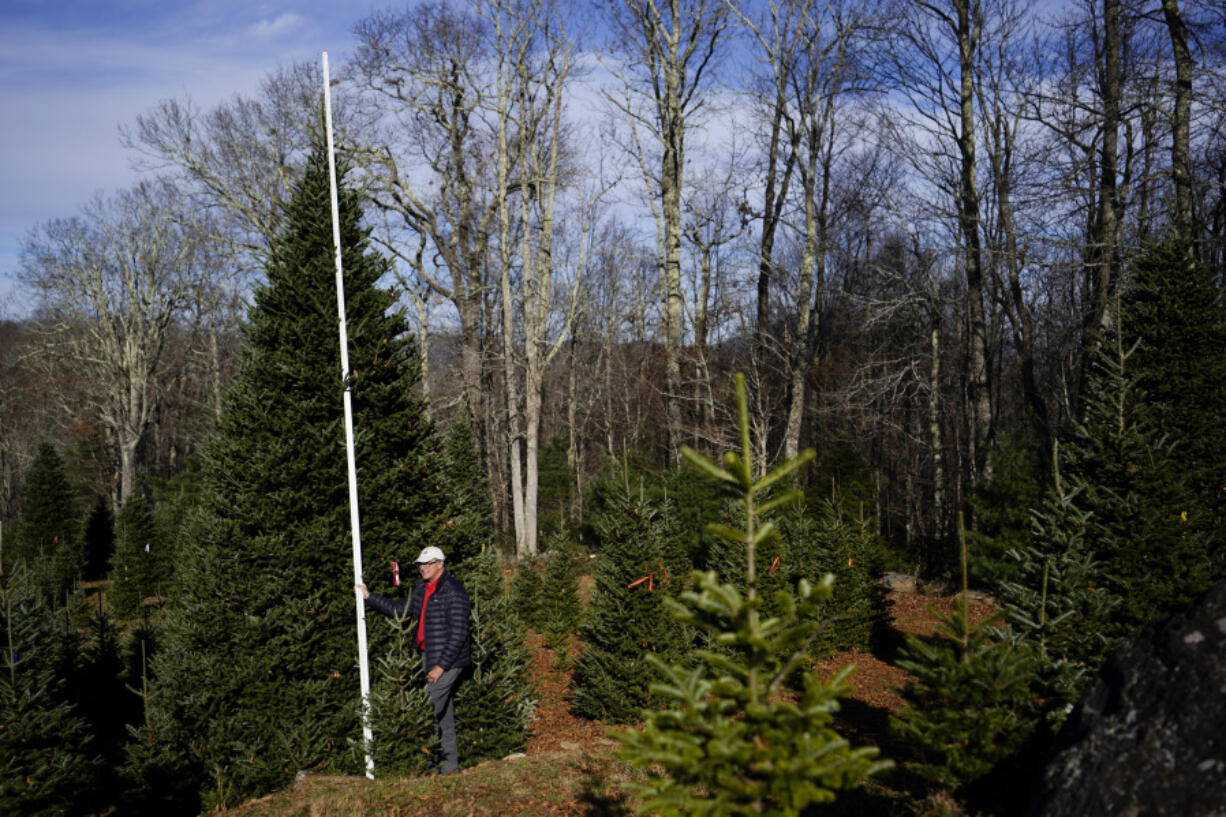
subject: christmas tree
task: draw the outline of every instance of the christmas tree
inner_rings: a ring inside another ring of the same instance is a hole
[[[370,723],[373,735],[372,757],[380,776],[407,776],[425,771],[428,767],[438,742],[433,729],[432,706],[425,688],[425,678],[420,654],[415,646],[416,622],[399,619],[385,619],[392,634],[389,645],[373,661],[370,700]],[[364,761],[365,747],[361,740],[351,739],[355,762]]]
[[[0,575],[0,638],[4,639],[4,661],[0,663],[0,755],[0,813],[8,815],[49,815],[75,812],[88,802],[99,767],[88,725],[70,696],[66,681],[77,646],[65,626],[61,611],[55,610],[32,586],[30,573],[20,565]]]
[[[778,531],[764,519],[773,509],[798,501],[801,492],[792,490],[760,502],[769,489],[813,459],[812,449],[754,480],[744,379],[738,375],[736,388],[743,453],[725,455],[722,468],[689,449],[682,449],[687,460],[722,486],[731,486],[740,494],[743,525],[710,524],[711,532],[744,547],[744,574],[737,584],[721,583],[713,570],[696,575],[697,587],[669,605],[682,625],[702,631],[710,642],[730,645],[729,653],[701,650],[693,666],[650,656],[649,663],[664,679],[651,687],[666,707],[642,711],[644,728],[617,734],[624,744],[623,757],[646,772],[646,782],[634,786],[643,798],[644,811],[672,815],[714,815],[737,814],[798,815],[810,805],[833,801],[837,790],[852,788],[891,764],[875,760],[876,748],[853,749],[830,727],[838,696],[848,694],[849,667],[825,683],[809,672],[801,672],[801,688],[795,701],[782,698],[787,682],[807,660],[810,643],[820,627],[816,609],[831,596],[833,580],[828,574],[816,587],[803,578],[793,592],[781,590],[774,601],[781,615],[765,616],[755,568],[757,547],[772,548]]]
[[[597,569],[587,619],[580,636],[585,650],[576,663],[572,691],[573,709],[582,716],[620,724],[639,718],[642,707],[655,699],[648,691],[648,656],[659,655],[670,661],[677,658],[689,647],[689,635],[671,620],[664,603],[680,591],[688,568],[669,502],[659,506],[648,503],[641,490],[633,490],[625,481],[611,480],[600,486],[599,513],[593,524],[598,540]]]
[[[443,445],[444,470],[442,476],[445,497],[449,505],[444,526],[429,544],[437,544],[447,555],[449,565],[454,566],[480,554],[492,544],[494,527],[492,502],[484,473],[479,461],[475,437],[469,424],[466,410],[458,410],[452,416]]]
[[[102,607],[100,597],[95,597],[98,601],[87,633],[84,638],[70,685],[79,712],[89,727],[92,747],[98,754],[104,767],[109,770],[121,765],[129,726],[140,721],[140,700],[126,685],[119,631],[109,615]],[[99,811],[117,802],[121,794],[119,782],[115,775],[105,774],[88,794]]]
[[[1226,322],[1218,282],[1208,270],[1193,260],[1188,243],[1173,241],[1149,248],[1133,265],[1120,302],[1122,346],[1131,352],[1127,363],[1138,393],[1144,396],[1149,419],[1170,444],[1180,480],[1186,488],[1185,507],[1175,509],[1195,546],[1183,555],[1197,564],[1181,572],[1182,587],[1154,607],[1191,600],[1226,571],[1226,459]]]
[[[543,629],[542,607],[544,586],[543,567],[540,558],[525,558],[518,562],[511,583],[512,606],[517,616],[524,626],[538,632]]]
[[[114,521],[107,501],[104,497],[98,496],[85,524],[83,543],[86,554],[86,562],[84,578],[90,581],[105,578],[114,548]]]
[[[140,493],[134,493],[120,510],[116,522],[115,552],[112,559],[109,601],[116,614],[123,618],[137,617],[143,598],[154,595],[162,584],[165,571],[164,560],[160,558],[164,543],[158,536],[152,507]]]
[[[256,290],[237,378],[226,398],[219,429],[203,455],[200,504],[188,516],[169,604],[164,641],[154,661],[148,738],[166,744],[165,755],[191,777],[204,804],[210,806],[282,787],[300,770],[355,772],[346,744],[360,732],[349,516],[327,151],[318,139],[286,208],[285,228],[272,242],[266,284]],[[439,441],[416,396],[420,361],[393,292],[379,287],[388,263],[370,250],[356,193],[344,187],[345,166],[338,167],[340,223],[351,370],[344,376],[352,392],[363,541],[366,564],[384,565],[446,529],[447,507]],[[380,656],[389,645],[376,639],[380,628],[372,628],[371,655]],[[370,580],[375,593],[391,585]]]
[[[1012,551],[1017,579],[1003,583],[1002,592],[1009,623],[1035,653],[1052,726],[1058,727],[1066,707],[1079,697],[1084,685],[1119,641],[1108,634],[1114,629],[1110,619],[1120,600],[1109,589],[1104,564],[1097,558],[1087,538],[1091,514],[1080,506],[1082,486],[1070,485],[1061,475],[1062,458],[1058,444],[1053,459],[1053,486],[1041,506],[1033,510],[1031,541]]]
[[[962,566],[962,593],[957,597],[952,614],[938,614],[936,633],[923,638],[910,633],[897,665],[915,676],[900,692],[908,705],[890,718],[890,730],[908,745],[911,756],[904,767],[938,787],[963,792],[1023,749],[1042,724],[1043,702],[1037,694],[1038,665],[1028,643],[1008,638],[1000,628],[1000,617],[990,617],[971,624],[967,601],[967,555],[961,513],[957,524]],[[1010,804],[1024,796],[1024,791],[1011,793]]]
[[[65,473],[63,461],[52,445],[43,442],[21,485],[20,503],[12,555],[5,553],[5,562],[23,561],[38,592],[42,592],[53,605],[63,603],[67,592],[79,581],[85,566],[85,554],[81,539],[81,522],[76,508],[74,494]]]
[[[579,595],[578,570],[578,549],[565,529],[551,533],[546,542],[546,564],[540,601],[541,631],[546,635],[548,644],[555,652],[560,666],[567,667],[571,636],[578,632],[581,620],[582,608]]]
[[[457,737],[461,764],[466,766],[523,750],[527,739],[527,727],[535,706],[534,692],[528,680],[530,657],[526,646],[524,628],[514,612],[511,598],[507,592],[496,552],[491,548],[469,559],[457,572],[472,600],[470,630],[473,666],[458,688],[455,699]]]
[[[793,514],[781,514],[781,535],[791,540],[798,571],[791,579],[793,585],[802,577],[812,581],[825,574],[833,575],[836,590],[833,599],[820,611],[826,622],[815,643],[816,653],[821,655],[857,648],[868,650],[886,626],[888,615],[884,589],[879,582],[883,571],[884,548],[871,523],[862,516],[859,508],[855,514],[848,513],[836,497],[822,501],[812,530]]]
[[[1178,441],[1159,424],[1156,404],[1140,385],[1135,358],[1137,345],[1128,346],[1118,328],[1105,334],[1091,368],[1084,418],[1062,450],[1062,470],[1073,488],[1079,490],[1078,504],[1089,513],[1085,537],[1096,560],[1103,562],[1104,584],[1122,602],[1113,615],[1116,627],[1107,637],[1126,637],[1166,608],[1184,601],[1206,587],[1213,574],[1213,555],[1205,525],[1193,524],[1204,509],[1190,483],[1188,464],[1179,451]],[[1119,319],[1128,322],[1131,316],[1123,314]]]

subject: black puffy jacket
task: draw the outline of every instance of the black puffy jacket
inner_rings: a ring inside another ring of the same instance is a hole
[[[425,655],[427,668],[438,666],[446,670],[456,667],[467,667],[471,665],[469,638],[470,599],[461,582],[444,571],[425,609]],[[426,582],[418,579],[408,599],[395,600],[372,594],[367,599],[367,603],[388,617],[404,617],[412,638],[416,641],[416,623],[420,617]]]

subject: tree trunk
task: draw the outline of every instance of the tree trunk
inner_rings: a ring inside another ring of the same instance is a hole
[[[989,478],[986,469],[992,419],[988,367],[989,360],[983,288],[983,263],[980,233],[980,204],[976,178],[975,67],[981,29],[980,0],[957,0],[958,29],[957,34],[960,58],[960,130],[958,141],[960,160],[959,196],[960,200],[959,224],[962,235],[965,260],[968,333],[967,379],[971,432],[974,453],[971,465],[971,483],[976,486]]]
[[[1176,73],[1174,108],[1172,122],[1172,177],[1175,191],[1174,220],[1177,235],[1187,241],[1194,237],[1190,145],[1192,87],[1194,66],[1188,43],[1188,33],[1178,6],[1178,0],[1162,0],[1162,6],[1168,31],[1172,44]]]
[[[1084,276],[1081,373],[1079,391],[1084,394],[1089,366],[1103,329],[1111,324],[1110,299],[1119,278],[1120,265],[1118,211],[1119,203],[1117,181],[1119,143],[1121,83],[1120,51],[1121,47],[1120,18],[1120,0],[1103,0],[1103,60],[1101,68],[1100,94],[1103,108],[1099,190],[1095,219],[1091,226]]]

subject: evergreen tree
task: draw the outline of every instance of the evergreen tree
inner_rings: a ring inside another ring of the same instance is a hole
[[[114,548],[114,522],[106,497],[97,496],[93,508],[87,519],[84,531],[83,542],[86,555],[86,563],[84,574],[86,580],[96,580],[105,578]]]
[[[576,511],[576,482],[574,473],[569,464],[567,441],[556,437],[544,443],[540,448],[538,456],[538,529],[543,539],[566,531]]]
[[[571,537],[564,531],[557,531],[549,536],[546,542],[545,553],[546,564],[540,601],[540,615],[543,633],[552,640],[567,639],[578,631],[581,619],[582,608],[579,596],[579,581],[578,550]]]
[[[1008,638],[999,627],[1000,617],[991,617],[971,625],[967,605],[967,557],[961,514],[958,519],[963,589],[952,614],[937,616],[937,631],[930,637],[909,636],[897,665],[915,676],[901,691],[907,706],[890,717],[890,730],[906,743],[912,755],[905,768],[938,786],[966,794],[970,787],[988,777],[995,767],[1021,754],[1043,724],[1043,700],[1036,694],[1038,666],[1028,643]],[[1025,790],[1010,793],[1006,800],[1012,802],[1025,797]],[[1031,779],[1013,769],[1013,782]]]
[[[98,602],[79,656],[78,667],[71,684],[73,697],[90,731],[92,749],[98,753],[105,769],[110,770],[122,765],[124,748],[128,735],[128,726],[139,722],[139,700],[125,685],[124,666],[118,629],[101,605],[101,598]],[[88,794],[99,811],[118,802],[122,791],[115,775],[105,774]]]
[[[633,495],[624,482],[609,481],[602,487],[601,512],[593,524],[600,544],[596,575],[586,622],[580,634],[585,649],[576,663],[572,689],[573,708],[582,716],[621,724],[638,718],[643,707],[656,699],[648,691],[648,656],[657,655],[674,661],[688,646],[687,634],[678,628],[667,613],[665,602],[679,592],[687,566],[670,503],[658,507],[646,502],[641,490]]]
[[[470,559],[457,572],[472,601],[470,631],[473,666],[458,688],[455,699],[457,738],[461,764],[468,765],[522,751],[527,742],[527,728],[535,706],[535,693],[528,680],[530,657],[525,641],[524,627],[515,614],[511,598],[507,592],[496,552],[491,548]]]
[[[427,768],[438,742],[433,730],[432,706],[425,688],[425,676],[420,655],[415,646],[416,622],[384,618],[392,634],[389,645],[374,659],[370,697],[370,722],[372,733],[372,755],[375,766],[381,776],[406,776],[423,773]],[[365,748],[363,741],[351,737],[355,761],[364,762]]]
[[[3,640],[4,661],[0,665],[0,780],[0,813],[11,815],[53,815],[82,813],[93,787],[99,764],[93,749],[89,727],[71,699],[67,683],[76,646],[61,615],[32,586],[29,571],[19,566],[0,575],[0,636]]]
[[[849,515],[837,497],[823,501],[819,515],[810,529],[805,515],[782,514],[780,527],[781,535],[790,541],[795,565],[789,580],[792,586],[803,577],[814,583],[818,577],[829,574],[834,577],[835,592],[832,600],[820,609],[825,624],[814,645],[816,654],[821,655],[857,648],[868,650],[887,625],[888,615],[885,591],[879,580],[883,572],[884,546],[868,521],[859,515]]]
[[[1010,553],[1029,545],[1032,527],[1031,510],[1042,505],[1047,487],[1047,459],[1039,441],[1029,433],[1014,432],[1002,436],[997,447],[989,453],[992,475],[990,481],[972,490],[968,498],[975,522],[974,529],[966,532],[970,553],[969,571],[971,584],[998,590],[1002,584],[1019,578],[1019,563]]]
[[[765,615],[778,615],[786,604],[783,596],[776,596],[781,591],[786,591],[813,561],[807,552],[816,542],[808,537],[818,534],[815,527],[808,525],[802,514],[792,519],[791,536],[778,536],[762,547],[754,549],[756,563],[753,572]],[[748,591],[747,576],[751,574],[746,563],[747,551],[743,543],[720,537],[714,541],[708,550],[708,569],[713,570],[722,582],[734,585],[743,596]],[[734,504],[729,504],[723,517],[727,519],[738,510]],[[831,566],[827,563],[817,575],[824,576]]]
[[[701,630],[711,642],[732,644],[731,655],[702,649],[692,667],[650,656],[650,664],[663,675],[664,682],[651,687],[667,707],[642,711],[645,727],[616,735],[624,744],[623,757],[647,772],[647,782],[634,786],[644,798],[643,810],[668,815],[799,814],[811,804],[833,801],[837,790],[851,788],[892,764],[875,761],[876,748],[853,749],[830,727],[838,696],[848,694],[849,667],[827,683],[803,671],[797,702],[781,698],[787,680],[807,661],[808,643],[820,628],[816,606],[830,597],[833,579],[828,574],[816,588],[803,578],[793,592],[779,591],[780,616],[765,616],[755,571],[757,546],[771,543],[778,532],[762,519],[771,509],[799,500],[798,490],[759,503],[768,488],[813,459],[812,449],[778,467],[757,481],[753,477],[744,377],[738,376],[736,386],[743,453],[725,455],[723,469],[687,448],[682,451],[688,461],[721,484],[735,486],[742,498],[743,526],[710,525],[710,531],[745,547],[743,593],[732,583],[720,583],[714,571],[695,574],[698,587],[670,604],[680,624]]]
[[[1097,559],[1087,539],[1091,515],[1080,507],[1079,488],[1070,488],[1061,476],[1059,446],[1053,460],[1053,486],[1042,506],[1033,510],[1031,542],[1012,551],[1017,579],[1003,583],[1002,595],[1010,623],[1036,656],[1050,721],[1057,727],[1067,706],[1079,698],[1085,683],[1119,642],[1110,636],[1112,615],[1120,600],[1109,590],[1103,564]]]
[[[1226,575],[1226,482],[1222,477],[1226,470],[1226,332],[1220,288],[1212,275],[1192,258],[1188,243],[1173,241],[1149,248],[1132,266],[1120,303],[1122,346],[1132,351],[1128,363],[1138,393],[1143,396],[1153,427],[1170,442],[1180,479],[1189,493],[1186,507],[1176,510],[1200,551],[1188,556],[1205,564],[1203,570],[1184,572],[1189,581],[1171,599],[1183,603],[1206,589],[1212,577]]]
[[[164,542],[159,535],[151,504],[138,492],[132,495],[121,509],[117,518],[115,551],[112,560],[109,599],[112,607],[120,617],[129,619],[137,616],[144,598],[155,594],[163,582],[164,565],[159,557],[164,549]]]
[[[444,496],[448,503],[445,524],[428,544],[436,544],[447,554],[449,565],[454,566],[480,554],[492,544],[494,527],[492,502],[484,472],[480,464],[475,439],[465,411],[459,409],[453,414],[443,445],[444,470],[441,475]]]
[[[72,489],[65,474],[63,461],[53,446],[43,441],[23,481],[12,557],[6,554],[6,561],[25,561],[35,588],[55,604],[63,603],[66,594],[80,578],[85,566],[85,555],[80,536],[81,526]]]
[[[166,765],[191,778],[203,803],[209,806],[283,787],[300,770],[356,772],[345,745],[360,732],[355,656],[350,534],[327,151],[318,139],[286,208],[285,229],[271,242],[266,284],[256,290],[237,378],[226,398],[218,431],[202,456],[201,501],[188,517],[168,608],[165,636],[154,662],[148,738],[165,744]],[[402,313],[390,311],[397,293],[378,287],[389,265],[370,250],[357,195],[344,187],[345,166],[338,167],[340,218],[352,392],[364,554],[368,564],[388,564],[408,542],[415,547],[446,529],[447,512],[440,443],[416,396],[420,362]],[[371,655],[379,656],[387,646],[372,638]],[[390,592],[386,581],[369,583],[374,592]]]
[[[1200,506],[1187,481],[1184,462],[1172,440],[1156,423],[1153,403],[1139,386],[1133,361],[1136,346],[1126,347],[1120,332],[1110,332],[1099,346],[1088,385],[1084,420],[1062,452],[1062,468],[1072,488],[1079,491],[1079,504],[1089,513],[1086,536],[1096,560],[1101,561],[1107,588],[1122,601],[1114,617],[1119,628],[1107,637],[1129,635],[1162,610],[1186,600],[1207,586],[1213,574],[1213,558],[1203,529],[1187,522]]]
[[[543,570],[540,558],[526,558],[519,561],[511,584],[512,608],[524,626],[538,632],[543,630],[542,606],[544,583]]]
[[[997,628],[999,619],[988,619],[971,626],[967,617],[965,595],[957,597],[953,614],[937,616],[937,631],[933,636],[922,638],[910,634],[898,665],[916,677],[901,690],[906,706],[890,718],[891,730],[909,746],[912,758],[905,767],[927,780],[954,791],[985,777],[1000,762],[1011,757],[1025,745],[1042,722],[1041,701],[1033,692],[1037,668],[1027,645],[1005,638]]]
[[[129,740],[125,747],[125,761],[118,770],[119,782],[122,788],[122,814],[138,817],[147,817],[190,812],[198,801],[195,782],[199,774],[187,741],[176,735],[179,725],[164,720],[162,726],[155,725],[151,717],[151,664],[158,648],[159,632],[149,619],[147,608],[142,608],[141,620],[132,630],[125,649],[125,665],[128,690],[138,698],[141,712],[136,724],[128,727]]]

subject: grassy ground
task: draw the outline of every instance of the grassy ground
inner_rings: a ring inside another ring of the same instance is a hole
[[[372,781],[356,777],[308,777],[288,789],[224,812],[229,817],[487,817],[587,815],[591,817],[617,817],[633,814],[633,804],[619,786],[634,773],[609,751],[601,752],[557,752],[484,763],[451,776]]]

